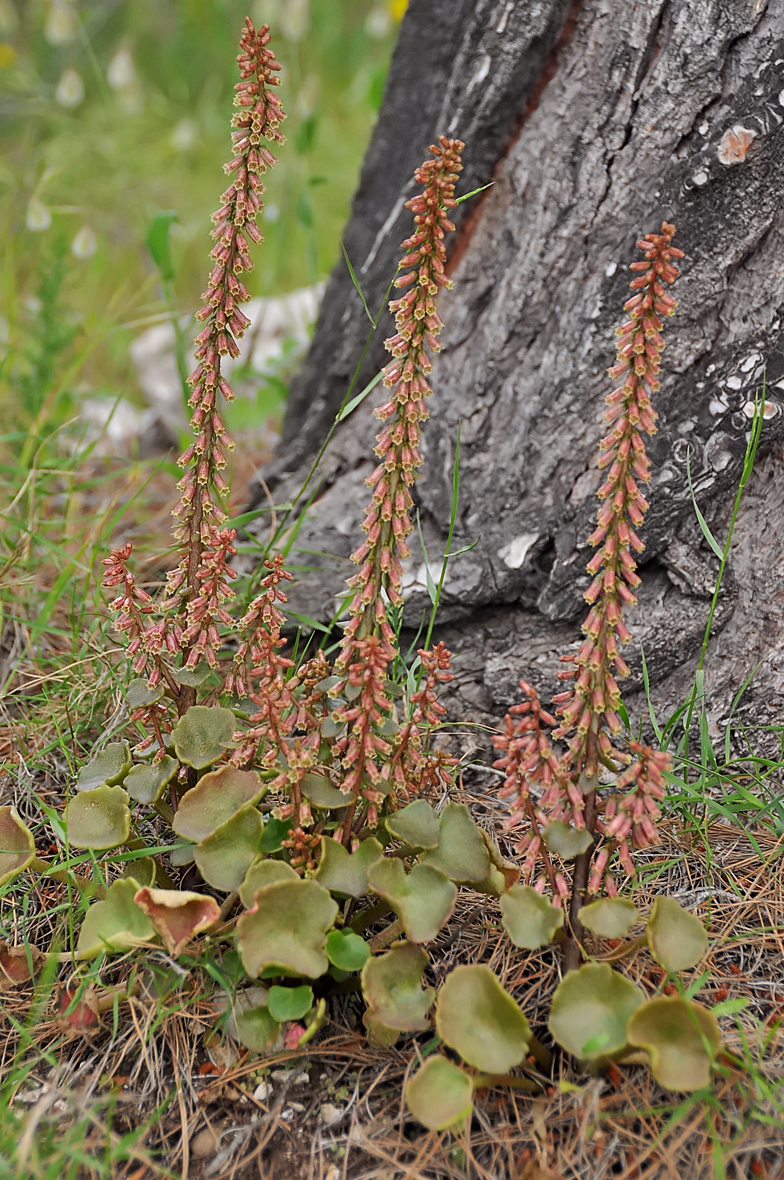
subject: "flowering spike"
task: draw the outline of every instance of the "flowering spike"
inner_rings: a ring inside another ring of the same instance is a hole
[[[191,427],[198,438],[180,458],[186,472],[179,486],[182,495],[173,512],[178,521],[174,534],[183,554],[180,568],[184,576],[169,583],[168,609],[189,613],[189,623],[184,632],[189,664],[194,654],[210,652],[211,644],[197,646],[205,630],[194,631],[192,601],[200,598],[206,549],[215,543],[216,531],[227,517],[220,502],[228,489],[220,470],[227,464],[223,447],[231,447],[215,407],[216,390],[230,400],[233,391],[221,374],[221,357],[239,355],[236,340],[250,323],[236,305],[250,297],[236,275],[252,268],[248,241],[262,241],[255,219],[263,208],[261,176],[277,161],[265,144],[285,142],[279,127],[285,116],[278,96],[271,89],[279,84],[276,74],[280,67],[268,45],[270,28],[266,24],[257,31],[247,17],[237,58],[241,80],[236,84],[234,104],[238,109],[232,120],[233,159],[224,168],[232,179],[213,218],[216,245],[210,254],[214,261],[198,318],[206,323],[196,339],[198,365],[188,382],[193,387]]]
[[[644,849],[657,839],[658,802],[664,797],[664,775],[670,765],[670,756],[630,741],[628,753],[616,749],[613,741],[622,732],[620,691],[616,677],[630,674],[619,650],[631,637],[622,617],[623,606],[636,603],[633,591],[640,583],[634,556],[645,547],[636,532],[649,505],[638,486],[650,479],[650,466],[641,432],[653,434],[657,417],[649,396],[659,389],[658,377],[664,344],[661,317],[673,315],[677,304],[663,289],[679,276],[675,261],[684,255],[671,244],[676,228],[664,222],[660,234],[649,234],[637,243],[646,258],[632,264],[634,296],[624,306],[629,316],[616,331],[617,362],[609,371],[617,387],[606,397],[605,421],[612,428],[601,441],[597,465],[606,475],[598,491],[597,527],[588,540],[597,549],[587,566],[592,581],[583,595],[591,608],[582,627],[585,637],[578,651],[561,657],[568,667],[557,675],[572,685],[555,697],[559,722],[552,737],[569,739],[569,747],[559,762],[541,728],[542,721],[556,723],[540,707],[535,691],[521,681],[526,700],[508,711],[504,733],[492,740],[503,756],[493,764],[508,775],[500,794],[512,803],[507,827],[522,828],[517,849],[524,855],[523,873],[532,877],[541,857],[557,904],[566,891],[563,876],[554,871],[540,836],[540,825],[562,819],[603,839],[591,866],[593,846],[576,858],[569,917],[573,932],[580,933],[579,909],[584,892],[595,894],[603,887],[613,897],[618,889],[608,869],[615,855],[626,873],[634,872],[630,848]],[[600,766],[628,766],[615,780],[618,793],[602,800],[597,792]],[[578,965],[580,952],[575,938],[567,944],[567,970]],[[542,790],[536,807],[532,801],[530,787],[537,783]],[[540,876],[533,887],[544,888],[545,878]]]
[[[639,490],[638,481],[648,482],[650,467],[640,429],[654,434],[657,415],[650,402],[649,392],[658,387],[657,377],[665,344],[660,332],[661,316],[672,316],[678,303],[664,292],[662,284],[673,284],[679,273],[674,261],[683,257],[683,252],[671,245],[676,226],[664,222],[660,233],[648,234],[636,244],[644,251],[644,260],[630,264],[638,276],[629,284],[639,294],[625,305],[630,317],[616,329],[616,363],[609,371],[618,386],[606,399],[605,421],[615,426],[602,443],[597,465],[608,474],[597,494],[603,502],[597,515],[598,527],[589,539],[598,551],[587,566],[594,579],[584,596],[593,607],[582,628],[592,641],[589,654],[583,647],[575,662],[587,674],[578,676],[568,697],[559,704],[560,727],[554,736],[567,737],[579,716],[580,741],[569,757],[577,759],[577,772],[596,761],[597,733],[605,726],[615,733],[622,727],[616,713],[620,698],[612,669],[626,675],[627,665],[618,655],[618,645],[630,636],[621,618],[622,607],[637,602],[632,590],[640,584],[632,549],[639,553],[644,546],[633,529],[641,525],[648,503]]]
[[[415,179],[424,189],[405,204],[414,213],[415,233],[402,244],[407,251],[399,268],[414,268],[396,279],[398,289],[408,289],[404,295],[390,302],[390,309],[395,315],[396,333],[384,343],[394,359],[385,370],[384,385],[394,390],[386,403],[375,414],[386,423],[377,437],[376,455],[382,460],[367,483],[375,489],[363,526],[368,538],[351,557],[360,568],[349,584],[354,593],[339,663],[345,669],[352,661],[356,644],[372,634],[391,644],[392,630],[379,619],[376,606],[384,593],[393,605],[402,604],[401,560],[409,554],[406,538],[412,528],[409,514],[412,503],[410,490],[422,460],[419,449],[422,425],[429,415],[424,403],[431,390],[426,378],[432,367],[426,350],[438,351],[438,335],[443,325],[434,305],[439,289],[453,285],[445,276],[446,249],[443,236],[454,227],[447,214],[455,206],[454,189],[461,167],[462,142],[441,136],[438,143],[430,148],[431,156],[415,173]],[[391,658],[391,646],[385,658]]]

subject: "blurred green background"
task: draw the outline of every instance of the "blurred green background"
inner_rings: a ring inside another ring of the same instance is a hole
[[[0,406],[4,431],[23,429],[42,413],[54,427],[86,393],[141,400],[127,351],[134,335],[169,315],[157,270],[145,242],[150,225],[163,209],[177,212],[171,235],[174,303],[182,313],[195,311],[207,274],[210,216],[225,185],[220,165],[230,156],[229,130],[238,36],[245,16],[272,24],[273,45],[283,66],[280,93],[288,114],[279,166],[269,174],[262,228],[267,242],[254,251],[256,266],[248,284],[253,295],[279,294],[313,283],[328,273],[339,254],[339,238],[383,90],[388,63],[406,0],[0,0],[0,222],[4,243],[0,316]]]

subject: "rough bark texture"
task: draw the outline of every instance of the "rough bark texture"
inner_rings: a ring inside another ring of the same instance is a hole
[[[699,531],[687,482],[687,455],[700,508],[722,539],[747,444],[748,404],[766,376],[770,416],[739,521],[706,666],[714,729],[745,676],[759,663],[746,703],[760,722],[777,719],[784,694],[784,477],[781,470],[784,382],[784,0],[647,0],[585,0],[570,7],[564,0],[475,0],[457,8],[446,0],[413,0],[402,27],[385,98],[344,239],[372,307],[381,302],[411,216],[402,209],[413,170],[438,132],[467,141],[464,192],[495,178],[494,188],[464,205],[450,265],[455,290],[441,297],[444,350],[436,362],[418,500],[430,561],[439,567],[450,510],[454,449],[461,422],[460,494],[456,543],[477,545],[449,565],[439,631],[456,652],[458,713],[495,718],[515,698],[520,675],[552,691],[559,655],[578,639],[598,473],[593,466],[616,324],[626,297],[635,238],[669,219],[678,225],[676,244],[686,252],[675,318],[667,322],[658,432],[649,449],[654,465],[639,606],[630,612],[631,697],[642,688],[641,640],[657,702],[674,702],[694,672],[718,564]],[[291,599],[296,610],[330,619],[358,537],[375,427],[369,398],[339,429],[321,465],[321,491],[298,537],[306,567]],[[364,344],[368,323],[342,266],[330,282],[313,345],[291,399],[281,454],[264,478],[286,500],[326,432]],[[422,557],[410,564],[406,624],[415,627],[428,605]],[[362,381],[382,364],[381,333],[372,348]]]

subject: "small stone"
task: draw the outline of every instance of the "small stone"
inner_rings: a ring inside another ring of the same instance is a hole
[[[305,1105],[293,1101],[289,1103],[290,1109],[297,1113],[304,1113],[306,1109]]]
[[[202,1159],[212,1155],[217,1151],[219,1145],[218,1140],[215,1134],[209,1127],[205,1127],[195,1135],[193,1137],[190,1142],[190,1154],[195,1158]]]
[[[326,1127],[330,1127],[341,1121],[345,1114],[345,1108],[326,1103],[320,1107],[319,1115]]]
[[[265,1081],[261,1081],[254,1091],[253,1096],[254,1100],[261,1102],[265,1102],[273,1092],[273,1088],[271,1084]]]

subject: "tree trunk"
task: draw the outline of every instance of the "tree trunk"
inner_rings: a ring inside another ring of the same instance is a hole
[[[705,668],[713,734],[742,682],[759,665],[743,701],[759,725],[778,719],[784,694],[784,478],[780,463],[784,431],[784,0],[575,0],[466,0],[412,0],[402,25],[383,104],[344,240],[372,311],[381,304],[412,217],[401,205],[413,190],[411,175],[437,133],[467,141],[461,193],[495,180],[492,188],[460,206],[449,267],[455,290],[440,296],[444,348],[435,365],[417,497],[430,563],[439,568],[450,514],[455,446],[460,425],[460,490],[454,548],[476,544],[449,564],[438,632],[457,652],[455,693],[458,716],[497,717],[517,696],[520,675],[551,693],[560,655],[578,640],[598,474],[594,465],[614,340],[640,235],[672,220],[679,227],[675,244],[685,251],[676,316],[667,322],[658,433],[649,446],[653,469],[639,605],[629,612],[631,677],[626,696],[643,711],[641,643],[657,708],[677,700],[694,674],[718,564],[697,523],[687,477],[687,459],[699,507],[722,543],[741,471],[753,399],[765,380],[768,410],[756,469],[744,497]],[[291,596],[293,609],[324,620],[332,617],[358,539],[375,430],[371,397],[340,426],[320,466],[320,492],[298,536],[302,575]],[[342,400],[370,326],[342,262],[332,275],[311,349],[291,395],[280,456],[263,475],[280,503],[295,489]],[[409,568],[405,625],[415,629],[429,604],[421,555]],[[383,365],[386,319],[371,346],[357,389]]]

